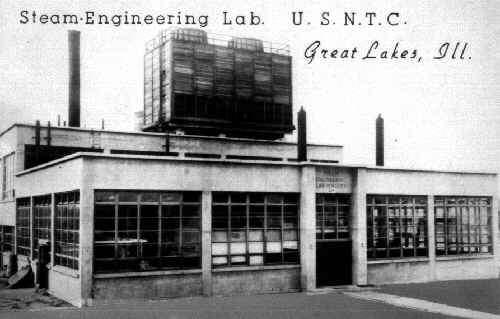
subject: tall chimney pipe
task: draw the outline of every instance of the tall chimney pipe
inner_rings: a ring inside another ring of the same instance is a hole
[[[307,145],[306,122],[306,113],[302,106],[301,108],[297,114],[298,132],[297,149],[298,154],[297,155],[297,159],[299,162],[302,161],[307,161]]]
[[[69,62],[69,98],[68,121],[68,126],[73,127],[80,127],[80,31],[74,30],[69,30],[68,33]]]
[[[381,116],[381,114],[379,114],[376,120],[376,166],[384,166],[384,120]]]

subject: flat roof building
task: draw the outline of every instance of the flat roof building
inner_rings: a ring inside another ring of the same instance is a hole
[[[77,306],[91,305],[113,300],[314,290],[318,287],[341,285],[368,285],[460,279],[495,278],[499,276],[498,205],[497,173],[407,169],[384,167],[383,119],[377,119],[377,166],[344,164],[342,146],[307,144],[306,115],[302,108],[297,117],[298,143],[274,140],[292,131],[291,60],[267,51],[254,39],[232,39],[225,47],[204,42],[204,33],[191,32],[169,33],[169,50],[165,40],[147,50],[144,68],[152,72],[145,80],[145,101],[142,128],[156,132],[122,132],[69,127],[15,124],[0,134],[0,243],[2,268],[9,274],[16,266],[36,269],[35,280],[52,294]],[[70,47],[73,86],[70,95],[70,111],[79,127],[79,55],[71,51],[79,47],[79,42]],[[219,51],[232,58],[221,64],[232,84],[227,94],[213,99],[209,95],[221,85],[210,67]],[[175,77],[182,77],[185,93],[172,88]],[[165,56],[179,60],[178,68],[168,69]],[[173,82],[154,82],[169,70],[177,73],[168,76]],[[205,63],[199,70],[198,59]],[[248,111],[254,105],[256,115]]]
[[[0,135],[3,162],[4,180],[12,178],[11,189],[3,188],[4,199],[0,204],[1,225],[12,227],[10,249],[17,257],[20,266],[38,261],[38,243],[45,240],[50,243],[48,286],[53,294],[76,305],[86,305],[114,299],[171,297],[176,296],[311,290],[319,286],[352,284],[359,285],[456,279],[493,278],[498,276],[498,221],[497,174],[417,170],[347,165],[342,163],[342,146],[308,145],[310,161],[296,162],[296,146],[292,143],[211,137],[169,135],[170,151],[164,154],[165,134],[96,131],[74,128],[51,128],[50,145],[62,155],[65,151],[84,150],[30,168],[31,157],[44,158],[45,148],[36,149],[36,138],[47,142],[47,127],[15,125]]]

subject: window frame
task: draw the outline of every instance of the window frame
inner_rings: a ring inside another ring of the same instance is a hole
[[[97,207],[102,206],[113,206],[113,217],[107,217],[113,220],[114,225],[113,230],[99,230],[94,226],[94,273],[123,272],[134,272],[164,270],[201,269],[201,236],[202,232],[201,225],[201,191],[133,190],[95,190],[96,197],[94,201],[94,220],[96,224],[99,217],[97,215]],[[191,218],[197,219],[197,231],[188,231],[197,233],[197,241],[188,243],[195,253],[190,254],[184,249],[188,246],[184,240],[183,224],[188,217],[184,217],[184,211],[187,206],[196,206],[196,216]],[[143,229],[142,225],[145,221],[142,215],[142,207],[151,207],[155,206],[158,213],[156,219],[159,226],[154,229]],[[156,231],[156,256],[144,256],[144,246],[148,243],[140,236]],[[133,229],[121,230],[121,226],[129,227],[128,218],[120,217],[120,207],[135,207],[135,217],[132,222]],[[96,247],[110,247],[113,246],[114,255],[110,258],[96,257]],[[120,248],[126,249],[127,245],[132,246],[137,244],[136,255],[128,256],[120,256]],[[174,241],[165,240],[168,230],[163,227],[167,221],[175,221],[179,224],[166,225],[175,234]],[[179,217],[165,217],[164,212],[169,207],[179,207]],[[106,232],[113,233],[113,240],[96,240],[96,236]],[[97,197],[98,193],[107,193],[113,196],[113,200],[105,201],[99,201]],[[120,194],[134,194],[136,200],[120,200]],[[171,255],[163,253],[170,247],[177,246],[177,255]],[[130,233],[134,235],[128,240],[120,240],[120,232]],[[100,262],[110,262],[111,268],[100,268],[95,265]],[[155,194],[159,200],[143,200],[144,195]],[[125,266],[121,269],[116,264],[129,262],[129,269]],[[163,200],[169,196],[177,196],[179,200]],[[183,201],[186,197],[190,200],[193,196],[197,197],[196,201]],[[191,258],[192,265],[187,265],[188,257]],[[168,265],[168,258],[172,259],[172,264]],[[171,266],[177,261],[177,266]]]
[[[72,191],[54,194],[54,223],[53,227],[54,235],[54,248],[53,255],[54,265],[65,267],[76,270],[80,269],[79,268],[80,228],[79,230],[80,220],[80,191]],[[65,249],[69,253],[65,253]]]
[[[47,242],[51,240],[51,232],[52,228],[51,221],[52,199],[51,195],[49,193],[48,195],[44,195],[33,197],[32,222],[32,258],[37,260],[38,256],[38,240],[46,240]]]
[[[1,157],[2,166],[1,169],[1,187],[0,200],[9,200],[14,198],[14,178],[16,169],[15,160],[15,152],[11,152]]]
[[[428,220],[429,216],[428,199],[427,195],[403,195],[367,194],[366,198],[367,255],[368,261],[390,259],[429,258],[429,237]],[[381,230],[383,236],[377,236]],[[378,218],[374,215],[377,209],[377,214]],[[408,212],[412,212],[409,218]],[[411,243],[407,240],[411,238]],[[381,239],[380,243],[376,239]],[[389,213],[392,209],[392,215]],[[419,215],[423,212],[423,216]]]
[[[493,209],[492,204],[493,198],[490,196],[434,196],[435,246],[436,258],[452,256],[468,256],[493,255],[493,228],[492,214]],[[482,212],[481,208],[486,208],[486,224],[483,224]],[[482,243],[483,229],[487,229],[486,235],[487,241]],[[450,217],[448,208],[453,208],[454,216]],[[455,234],[455,243],[453,244],[451,240],[453,233]],[[464,212],[466,212],[467,218],[467,222],[464,224]],[[442,217],[438,217],[438,210],[442,210]],[[455,232],[451,232],[450,229],[454,224]],[[440,228],[438,224],[442,224],[442,237]],[[442,240],[443,249],[439,249]],[[449,248],[455,246],[455,251]],[[464,238],[468,241],[464,244]],[[483,205],[483,201],[488,202]],[[487,251],[483,251],[484,246]],[[472,224],[471,221],[477,223]],[[466,230],[464,237],[464,229]],[[475,237],[473,243],[472,238]]]
[[[350,223],[352,207],[352,198],[350,194],[317,193],[316,196],[316,241],[351,241],[350,232]],[[331,226],[325,224],[327,220],[326,215],[328,213],[332,213],[335,217],[335,225]],[[339,216],[342,209],[346,210],[345,219],[346,224],[339,226]],[[326,210],[331,207],[335,207],[333,212],[328,212]],[[329,233],[334,235],[334,237],[327,238]],[[346,236],[340,236],[340,234],[344,234]],[[342,226],[344,229],[340,231]]]
[[[0,225],[0,252],[13,252],[14,246],[15,230],[15,226],[5,225]]]
[[[212,192],[212,243],[211,262],[213,268],[283,265],[300,263],[300,212],[299,194],[293,193],[270,193],[248,192]],[[227,207],[227,228],[221,227],[214,227],[214,211],[220,207]],[[233,227],[233,211],[235,207],[245,208],[238,213],[244,213],[245,223],[243,227]],[[280,206],[280,219],[279,226],[270,226],[273,211]],[[280,261],[269,261],[270,255],[278,253],[268,251],[279,242],[280,256]],[[251,217],[256,218],[251,212],[256,212],[256,216],[262,218],[262,227],[251,226]],[[232,247],[242,243],[244,243],[244,252],[232,253]],[[251,251],[251,243],[262,243],[262,252]],[[295,220],[295,227],[286,227],[285,216]],[[227,253],[214,254],[214,245],[220,246]],[[269,239],[270,234],[275,234],[279,230],[279,241]],[[271,196],[282,196],[279,203],[270,201]],[[263,201],[252,201],[252,196],[263,196]],[[260,240],[253,238],[251,232],[260,232]],[[217,239],[216,233],[225,233],[224,240]],[[295,243],[295,248],[288,247],[291,251],[285,253],[286,245],[291,245]],[[243,239],[239,241],[235,233],[244,234]],[[226,202],[218,201],[218,196],[227,198]],[[254,211],[255,207],[263,207],[263,212]],[[287,238],[289,232],[294,232],[293,239]],[[233,202],[233,196],[241,198]],[[214,262],[225,258],[226,262]],[[252,258],[258,260],[262,262],[252,262]],[[293,202],[288,201],[291,197],[295,198]],[[232,261],[239,257],[239,261]],[[285,258],[289,256],[290,262]],[[246,197],[243,202],[241,197]]]
[[[16,202],[16,227],[15,231],[16,243],[16,254],[24,256],[31,258],[31,228],[32,202],[30,196],[25,198],[18,198]]]

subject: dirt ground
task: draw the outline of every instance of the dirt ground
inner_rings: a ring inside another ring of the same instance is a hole
[[[17,289],[6,289],[7,281],[2,279],[0,282],[0,312],[18,310],[39,309],[57,307],[71,307],[71,305],[61,300],[49,295],[45,290],[36,290],[35,288]]]

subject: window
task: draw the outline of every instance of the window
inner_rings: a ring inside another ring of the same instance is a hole
[[[428,256],[427,221],[427,196],[397,196],[367,195],[367,251],[369,259],[390,258],[398,258],[424,256]]]
[[[30,237],[30,229],[31,225],[30,220],[30,213],[31,207],[30,198],[17,199],[16,229],[16,240],[17,254],[26,256],[30,257],[31,248]]]
[[[201,243],[200,192],[121,192],[97,191],[95,195],[96,201],[95,207],[94,262],[96,272],[133,271],[143,271],[159,269],[188,269],[201,267]]]
[[[434,200],[435,210],[436,256],[453,255],[486,254],[492,254],[492,237],[491,229],[492,225],[491,216],[491,197],[452,197],[436,196]]]
[[[319,240],[344,240],[349,240],[349,221],[350,199],[348,195],[317,194],[316,199],[316,238]]]
[[[4,156],[2,160],[2,179],[1,184],[2,188],[1,199],[4,200],[12,199],[14,197],[13,190],[13,186],[15,170],[15,153],[11,153],[11,154]]]
[[[38,258],[38,247],[40,243],[40,240],[49,241],[50,237],[51,219],[51,198],[50,194],[45,196],[35,197],[33,199],[34,204],[33,209],[33,257],[34,259]]]
[[[12,226],[4,225],[0,225],[0,252],[10,252],[13,250],[14,238],[14,227]]]
[[[54,261],[55,265],[59,265],[77,270],[79,267],[78,263],[79,249],[79,219],[80,215],[79,198],[79,192],[77,191],[65,193],[56,194],[55,199],[55,225],[54,234],[55,238],[54,243],[55,250]]]
[[[254,265],[285,264],[289,263],[294,264],[299,263],[298,214],[298,196],[294,194],[227,193],[214,193],[213,197],[212,216],[212,263],[214,267],[223,266]]]

